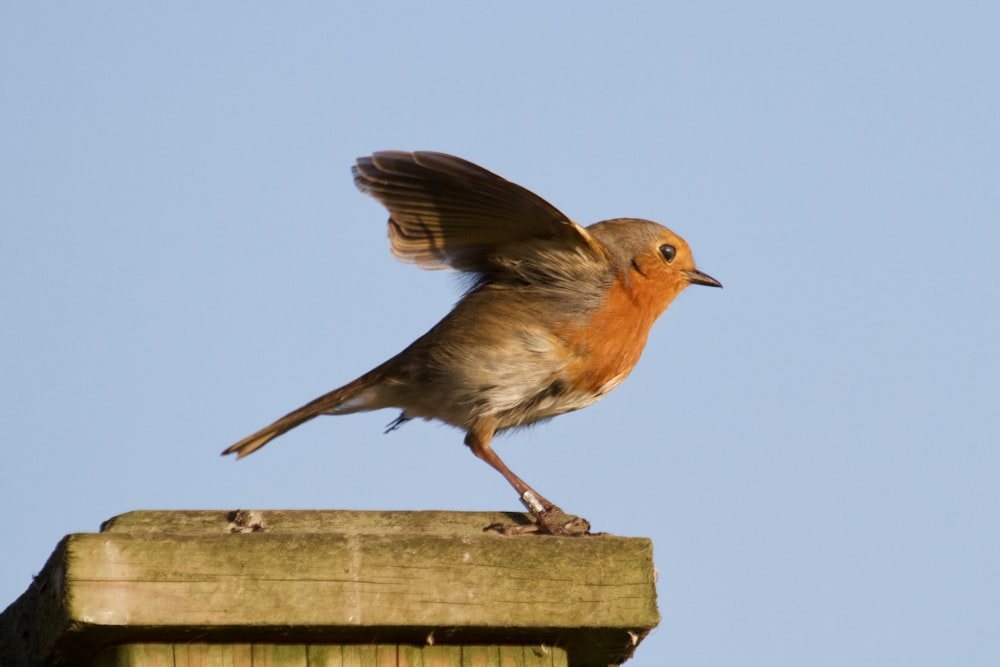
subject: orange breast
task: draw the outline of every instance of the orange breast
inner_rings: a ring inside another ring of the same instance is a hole
[[[666,284],[662,281],[647,281],[636,275],[628,286],[622,279],[616,280],[608,294],[604,304],[584,327],[564,328],[556,332],[574,351],[574,358],[567,368],[567,375],[572,379],[573,389],[601,396],[609,392],[626,378],[639,360],[653,324],[674,297],[683,288],[682,284]]]

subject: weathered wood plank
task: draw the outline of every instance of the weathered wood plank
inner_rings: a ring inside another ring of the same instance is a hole
[[[135,512],[110,520],[104,532],[71,535],[63,540],[30,591],[0,616],[0,664],[73,664],[80,650],[118,644],[180,644],[191,641],[253,646],[253,664],[349,665],[436,664],[460,645],[525,647],[508,653],[476,648],[450,656],[471,664],[553,665],[553,645],[565,650],[571,665],[605,665],[623,661],[658,621],[650,540],[606,535],[576,538],[529,535],[510,537],[483,531],[484,524],[513,519],[504,513],[380,512],[254,512],[241,514],[206,512]],[[343,642],[339,657],[303,646]],[[183,664],[214,664],[207,653],[187,653]],[[414,652],[404,647],[434,643]],[[379,652],[378,644],[399,647]]]
[[[526,647],[524,651],[524,661],[525,667],[557,667],[565,663],[556,659],[565,655],[562,649],[541,645],[540,646]]]
[[[405,644],[399,646],[397,650],[397,663],[398,667],[424,667],[422,647]]]
[[[458,646],[439,645],[425,647],[422,652],[423,656],[423,663],[424,667],[455,667],[461,664],[462,647]]]
[[[388,535],[418,533],[425,535],[440,535],[453,536],[466,533],[479,533],[492,524],[526,524],[532,521],[530,514],[513,512],[393,511],[327,510],[173,510],[169,511],[137,510],[116,516],[104,522],[100,531],[138,535],[145,534],[224,534],[248,532],[267,532],[273,534],[301,533],[352,534],[377,534]]]
[[[308,667],[306,646],[302,645],[268,644],[256,644],[252,644],[251,663],[252,667]]]
[[[356,627],[360,626],[485,627],[635,627],[638,621],[655,622],[655,609],[651,604],[648,542],[621,538],[564,539],[548,538],[511,539],[491,534],[457,539],[438,536],[382,536],[272,535],[261,533],[229,536],[136,536],[117,534],[85,534],[69,536],[66,546],[67,577],[74,587],[67,611],[76,622],[98,625],[245,627],[271,625]]]
[[[462,646],[461,667],[499,667],[499,654],[498,647],[494,646]]]
[[[307,649],[308,667],[343,667],[343,645],[324,645],[310,645]]]
[[[432,667],[440,666],[457,667],[567,667],[566,651],[558,648],[486,645],[400,646],[388,644],[348,645],[222,644],[196,642],[183,644],[151,643],[128,644],[107,648],[89,663],[89,667]],[[526,652],[531,654],[529,659],[525,659]]]
[[[92,663],[92,667],[175,667],[174,648],[172,644],[153,644],[151,645],[143,645],[116,647],[99,654]]]
[[[500,667],[525,667],[524,651],[524,647],[520,646],[500,646],[498,660]],[[561,667],[565,665],[565,656],[563,656],[563,661],[559,663]]]

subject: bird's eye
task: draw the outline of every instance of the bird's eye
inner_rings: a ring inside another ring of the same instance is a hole
[[[673,245],[667,244],[662,244],[659,248],[661,254],[668,263],[670,263],[675,259],[676,255],[676,249]]]

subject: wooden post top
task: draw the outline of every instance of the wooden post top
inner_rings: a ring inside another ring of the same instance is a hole
[[[108,520],[99,532],[65,536],[27,592],[0,615],[0,665],[87,664],[86,658],[112,645],[175,642],[314,644],[479,645],[560,647],[571,665],[585,667],[623,663],[658,621],[652,548],[649,539],[610,536],[558,537],[535,535],[505,536],[483,529],[490,524],[526,521],[522,514],[473,512],[261,511],[134,511]]]

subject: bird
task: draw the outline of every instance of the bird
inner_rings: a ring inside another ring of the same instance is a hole
[[[562,511],[509,469],[492,447],[493,436],[589,406],[608,394],[626,378],[639,360],[653,324],[680,292],[690,285],[722,287],[720,281],[697,269],[688,244],[670,229],[646,219],[618,218],[581,226],[533,192],[465,159],[439,152],[380,151],[357,159],[351,170],[356,187],[388,209],[388,238],[393,256],[424,269],[453,269],[469,277],[468,288],[445,317],[401,352],[352,381],[321,396],[225,449],[223,455],[247,456],[280,435],[320,415],[338,415],[389,408],[402,410],[386,433],[412,419],[437,420],[463,430],[470,451],[501,474],[515,490],[535,521],[518,525],[494,527],[507,535],[530,532],[559,536],[589,535],[590,522]]]

